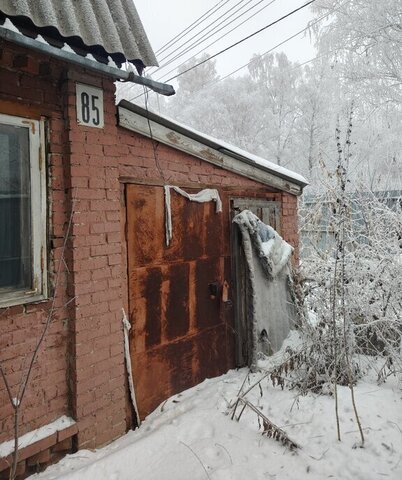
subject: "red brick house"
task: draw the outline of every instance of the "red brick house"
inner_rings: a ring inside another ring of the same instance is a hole
[[[234,232],[230,221],[236,211],[247,206],[273,225],[289,243],[297,247],[297,197],[307,183],[302,177],[124,101],[115,106],[115,80],[119,78],[145,84],[169,94],[170,88],[118,69],[127,60],[141,69],[156,62],[131,0],[115,0],[113,12],[105,0],[80,2],[90,23],[78,21],[79,11],[40,10],[46,2],[0,2],[0,377],[0,472],[8,469],[13,435],[13,411],[4,377],[14,399],[47,319],[52,318],[40,349],[20,409],[20,470],[57,459],[61,451],[102,446],[125,433],[135,422],[135,413],[131,406],[124,353],[123,308],[131,324],[129,343],[139,415],[142,419],[165,398],[243,362],[239,340],[233,333],[242,313],[235,283]],[[216,213],[216,202],[196,203],[170,189],[172,239],[166,246],[166,187],[177,186],[191,194],[207,188],[218,191],[223,211]],[[23,435],[37,432],[32,442]]]

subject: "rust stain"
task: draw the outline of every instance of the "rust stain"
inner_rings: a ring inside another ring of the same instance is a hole
[[[187,260],[199,258],[203,252],[202,239],[203,241],[202,231],[204,227],[203,222],[203,213],[207,204],[203,204],[187,201],[182,211],[182,218],[180,222],[180,225],[183,230],[184,243],[183,250],[183,257]]]
[[[157,189],[153,187],[142,185],[131,185],[127,187],[128,209],[127,210],[128,257],[130,269],[139,266],[156,264],[155,260],[161,257],[164,245],[164,223],[160,221],[161,215],[163,219],[164,203],[162,188]]]
[[[195,340],[196,350],[196,354],[198,361],[198,369],[196,379],[196,384],[202,381],[206,378],[216,377],[228,369],[226,367],[227,363],[226,340],[225,330],[223,326],[219,326],[204,331],[197,336]]]
[[[138,406],[141,419],[143,419],[159,405],[163,400],[169,396],[171,391],[169,369],[166,360],[165,347],[159,347],[159,348],[147,351],[141,354],[132,354],[133,374],[133,378],[135,387]]]
[[[227,368],[227,349],[225,345],[226,326],[222,321],[222,305],[220,295],[211,301],[208,284],[212,282],[223,283],[224,271],[222,221],[217,221],[213,203],[199,204],[188,200],[178,195],[172,195],[173,240],[171,246],[167,248],[164,243],[163,188],[140,185],[128,185],[127,189],[128,207],[127,215],[130,318],[133,326],[132,334],[130,338],[133,361],[133,374],[140,414],[142,419],[168,397],[194,385],[206,378],[223,373]]]
[[[165,265],[162,268],[163,278],[161,288],[161,332],[162,336],[161,343],[165,343],[168,341],[167,336],[167,320],[166,322],[167,314],[167,307],[169,299],[170,291],[169,267]]]
[[[146,203],[144,199],[135,199],[132,203],[135,209],[136,208],[140,208],[144,207]]]
[[[223,300],[237,301],[233,296],[233,279],[231,275],[229,203],[224,196],[224,214],[216,215],[213,203],[199,204],[192,202],[172,192],[173,240],[170,247],[165,247],[163,187],[159,186],[139,185],[127,185],[127,240],[130,316],[133,327],[130,338],[133,361],[133,373],[140,413],[142,418],[153,410],[168,397],[207,378],[221,374],[234,364],[235,347],[235,337],[233,333],[233,307],[224,304],[221,294],[211,299],[208,284],[216,282],[221,288],[226,278],[227,284]],[[257,192],[248,192],[249,198],[257,198]],[[240,188],[236,195],[248,197]],[[272,219],[279,217],[276,210]],[[259,208],[261,216],[266,210]]]
[[[144,286],[146,271],[145,269],[138,269],[133,272],[130,272],[129,281],[129,293],[130,315],[130,321],[133,328],[130,330],[130,336],[133,349],[137,352],[141,352],[145,350],[145,331],[147,307],[144,292]]]
[[[208,328],[219,323],[220,321],[220,314],[221,302],[219,296],[213,299],[211,298],[208,284],[216,282],[222,285],[222,271],[220,263],[220,257],[215,257],[217,258],[198,260],[196,268],[196,280],[195,284],[196,296],[196,311],[197,325],[198,329]]]
[[[147,272],[147,274],[144,294],[146,302],[146,314],[145,337],[145,341],[146,347],[151,347],[160,344],[161,340],[161,296],[162,276],[160,268],[150,268]]]
[[[166,316],[166,328],[167,338],[171,340],[184,335],[188,332],[189,326],[189,293],[188,289],[189,279],[189,266],[186,262],[181,264],[175,264],[170,266],[169,269],[170,289],[167,301]]]
[[[176,394],[194,385],[192,365],[195,352],[193,339],[191,337],[170,345],[166,348],[167,360],[169,362],[170,386],[170,390],[171,394]]]
[[[196,328],[196,292],[195,288],[196,268],[196,263],[197,262],[193,261],[189,263],[189,286],[188,284],[189,292],[189,333],[193,333]]]
[[[35,134],[36,130],[36,126],[34,122],[26,120],[21,121],[23,122],[21,123],[26,124],[31,128],[32,132],[32,134]]]
[[[226,371],[228,363],[227,359],[226,338],[224,326],[218,326],[180,340],[176,342],[156,347],[140,354],[132,354],[134,370],[134,380],[138,405],[142,419],[160,405],[165,399],[186,389],[198,383],[207,378],[216,376]]]
[[[204,230],[203,235],[203,241],[204,255],[210,257],[214,257],[220,255],[222,252],[223,241],[222,228],[222,214],[217,215],[215,211],[215,205],[211,203],[205,204],[203,223]]]

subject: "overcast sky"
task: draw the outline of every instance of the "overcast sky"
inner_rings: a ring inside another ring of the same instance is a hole
[[[211,0],[133,0],[136,6],[152,46],[155,52],[179,33],[216,5],[222,7],[208,18],[189,35],[176,43],[175,49],[186,41],[188,45],[197,39],[189,40],[193,35],[203,28],[207,28],[204,35],[218,24],[222,20],[217,20],[220,15],[224,14],[224,18],[234,14],[228,21],[230,21],[251,7],[256,6],[225,29],[210,38],[206,42],[162,70],[158,76],[165,75],[165,81],[168,77],[173,76],[175,72],[169,73],[171,69],[195,54],[242,21],[262,9],[258,14],[228,35],[205,50],[211,55],[230,45],[304,4],[307,0],[241,0]],[[310,8],[306,7],[280,23],[218,57],[217,62],[218,73],[223,76],[248,62],[254,53],[263,53],[300,30],[306,27],[308,21],[312,19]],[[291,60],[302,62],[314,57],[314,49],[311,44],[308,36],[300,35],[274,51],[284,51]],[[163,57],[170,52],[168,50],[164,53],[156,54],[160,65],[172,60],[168,58],[164,61]],[[216,23],[208,27],[215,19]],[[230,8],[234,9],[225,14]],[[239,12],[233,13],[240,8]]]

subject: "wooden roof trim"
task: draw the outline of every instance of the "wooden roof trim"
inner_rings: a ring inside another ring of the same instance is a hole
[[[118,108],[119,126],[151,138],[151,133],[154,140],[191,155],[216,166],[274,188],[296,195],[301,195],[303,186],[274,174],[263,167],[263,166],[234,157],[222,152],[157,122],[119,105]]]

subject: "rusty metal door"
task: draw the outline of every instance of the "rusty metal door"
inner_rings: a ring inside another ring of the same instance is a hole
[[[221,311],[221,300],[219,295],[213,295],[214,285],[223,285],[224,260],[222,253],[222,214],[216,214],[214,202],[200,204],[189,200],[172,191],[171,206],[173,226],[173,237],[169,248],[165,243],[165,209],[163,188],[158,186],[126,185],[129,303],[131,328],[130,345],[133,368],[133,377],[140,416],[142,419],[168,397],[196,384],[206,378],[222,374],[226,366],[226,332]]]
[[[232,226],[232,253],[234,276],[235,300],[235,320],[236,342],[236,366],[244,366],[249,364],[249,354],[251,354],[251,331],[247,320],[249,309],[249,299],[247,294],[248,288],[246,281],[248,277],[246,272],[247,266],[241,240],[241,234],[235,223]],[[280,214],[281,210],[281,202],[252,198],[236,198],[231,200],[231,214],[232,218],[237,214],[246,209],[251,211],[262,221],[273,228],[279,233],[281,232]]]

